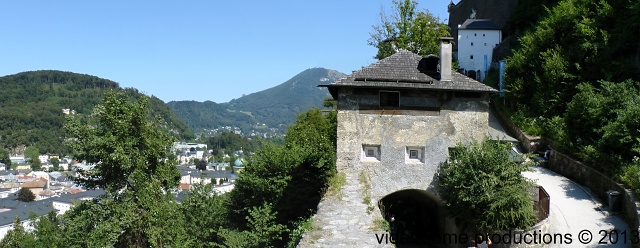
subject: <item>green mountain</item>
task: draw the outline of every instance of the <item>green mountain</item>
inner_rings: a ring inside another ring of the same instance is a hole
[[[251,114],[228,109],[227,106],[210,101],[201,102],[193,101],[172,101],[167,103],[170,108],[186,123],[194,130],[215,129],[213,128],[228,126],[235,126],[245,130],[249,129],[258,122]]]
[[[226,104],[230,109],[234,109],[242,111],[249,112],[260,121],[265,123],[270,126],[275,126],[279,124],[290,124],[296,119],[296,115],[313,107],[322,107],[322,98],[329,96],[327,89],[316,87],[320,84],[327,84],[346,76],[339,72],[322,68],[312,68],[302,72],[280,85],[233,100]]]
[[[0,77],[0,120],[0,146],[5,149],[14,148],[21,145],[36,146],[41,153],[53,153],[66,154],[70,151],[63,144],[65,134],[63,129],[64,117],[63,109],[73,110],[81,118],[91,114],[94,106],[101,102],[103,93],[107,90],[116,89],[122,90],[116,82],[88,75],[59,71],[45,70],[26,72]],[[181,139],[193,139],[193,133],[186,124],[179,119],[164,102],[155,97],[150,96],[150,115],[160,117],[162,126]],[[124,91],[132,97],[138,97],[144,95],[135,89],[128,88]]]
[[[322,68],[312,68],[302,72],[280,85],[233,100],[227,103],[218,104],[213,102],[177,101],[168,103],[175,113],[194,130],[213,129],[225,126],[238,127],[245,133],[254,130],[263,130],[268,127],[277,128],[283,132],[285,128],[278,128],[291,124],[296,119],[296,115],[313,107],[322,108],[322,99],[329,96],[328,90],[316,86],[320,84],[328,84],[346,75],[336,71]]]

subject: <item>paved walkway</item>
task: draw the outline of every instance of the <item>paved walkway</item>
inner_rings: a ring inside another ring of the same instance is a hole
[[[535,180],[537,184],[545,188],[550,197],[550,210],[551,234],[559,233],[566,237],[566,235],[570,235],[571,240],[563,239],[563,245],[558,242],[544,247],[631,247],[629,240],[625,240],[622,234],[618,235],[620,237],[617,241],[614,234],[612,237],[603,237],[604,233],[616,230],[621,233],[626,230],[628,238],[631,238],[630,230],[624,221],[620,217],[610,214],[590,193],[587,189],[572,181],[556,173],[541,167],[533,167],[534,171],[522,173],[526,177]],[[589,231],[592,235],[592,241],[585,244],[580,242],[581,237],[585,239],[590,237],[588,235]],[[603,244],[597,243],[604,238],[607,243]]]

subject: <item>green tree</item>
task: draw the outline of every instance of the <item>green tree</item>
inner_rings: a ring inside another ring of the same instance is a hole
[[[59,168],[59,164],[60,162],[58,158],[51,158],[50,161],[52,165],[52,169],[53,171],[57,171],[61,168]]]
[[[40,153],[38,148],[34,146],[30,146],[25,149],[25,159],[27,159],[33,171],[42,171],[41,162],[39,158]]]
[[[219,236],[218,229],[227,226],[227,210],[224,204],[226,197],[223,195],[218,195],[213,189],[213,184],[204,185],[196,184],[191,189],[180,204],[180,210],[184,215],[184,221],[190,226],[186,230],[187,234],[197,240],[196,247],[212,247],[221,242],[221,237]]]
[[[220,247],[235,248],[247,248],[270,247],[283,247],[281,240],[282,240],[283,235],[287,230],[286,226],[276,222],[276,218],[277,212],[274,212],[270,203],[263,203],[261,206],[253,207],[249,210],[249,214],[246,218],[248,225],[248,230],[240,231],[220,228],[218,232],[222,240]]]
[[[25,158],[29,159],[38,158],[40,154],[39,150],[37,147],[33,146],[30,146],[26,148],[24,152]]]
[[[6,150],[0,147],[0,162],[5,164],[8,167],[6,168],[10,168],[11,164],[11,162],[9,158],[9,152]]]
[[[218,232],[222,240],[221,244],[217,244],[217,247],[228,248],[248,248],[259,247],[257,236],[253,232],[245,230],[246,231],[236,231],[236,230],[220,228]]]
[[[259,207],[253,207],[249,212],[249,216],[246,217],[250,228],[256,236],[259,247],[272,247],[274,241],[282,239],[282,235],[286,230],[286,226],[276,222],[276,218],[277,212],[273,211],[271,203],[265,203]]]
[[[169,135],[157,129],[157,124],[147,119],[148,98],[142,96],[135,102],[130,102],[123,92],[106,92],[103,103],[95,108],[95,116],[87,123],[82,123],[72,117],[68,117],[65,127],[70,136],[69,146],[74,149],[74,158],[96,165],[91,171],[80,171],[82,177],[73,178],[74,182],[89,188],[99,187],[106,189],[106,194],[96,200],[83,202],[65,217],[66,229],[74,239],[87,240],[81,245],[96,246],[157,247],[190,247],[190,238],[185,235],[183,220],[178,212],[178,205],[171,194],[177,187],[180,177],[174,162],[168,159],[170,146],[173,140]],[[86,228],[93,224],[94,228]]]
[[[505,77],[505,86],[508,93],[506,98],[512,108],[525,109],[530,116],[551,118],[555,116],[562,116],[566,110],[566,105],[577,91],[576,86],[581,83],[586,82],[596,85],[598,80],[619,81],[631,78],[638,79],[638,58],[637,38],[640,33],[640,19],[636,14],[640,9],[640,4],[629,4],[629,2],[608,0],[599,1],[579,0],[561,0],[531,29],[519,38],[520,45],[508,59]]]
[[[17,200],[20,201],[25,202],[29,202],[34,201],[36,197],[34,193],[30,190],[27,188],[21,188],[17,193]]]
[[[236,181],[234,190],[229,193],[229,218],[232,225],[240,231],[250,231],[259,237],[261,230],[256,233],[256,219],[250,220],[245,217],[269,208],[275,217],[274,222],[260,222],[284,225],[290,229],[294,229],[299,220],[306,218],[313,214],[320,200],[329,178],[335,174],[336,146],[336,115],[335,110],[324,115],[320,109],[312,109],[299,115],[294,125],[287,129],[284,145],[277,145],[269,143],[263,145],[252,158],[251,164],[247,165]],[[280,238],[272,237],[273,246],[284,246],[287,242],[288,236],[282,231]],[[229,237],[234,238],[245,234],[230,232]],[[273,204],[268,207],[263,205],[266,202]]]
[[[204,170],[208,169],[206,167],[208,163],[207,164],[207,160],[203,159],[202,160],[198,160],[195,162],[196,166],[196,169],[200,170]]]
[[[34,228],[33,234],[35,235],[36,239],[37,247],[49,247],[53,248],[58,247],[66,247],[66,245],[63,241],[63,235],[62,231],[60,227],[61,222],[57,215],[53,210],[47,214],[39,217],[33,224]]]
[[[394,8],[390,16],[383,12],[380,13],[380,23],[373,26],[374,31],[370,34],[370,38],[368,44],[378,49],[375,59],[383,59],[394,54],[397,49],[405,49],[420,55],[439,54],[439,41],[440,37],[446,37],[450,36],[448,26],[427,10],[420,12],[416,10],[417,2],[412,0],[393,0]]]
[[[16,217],[15,222],[14,220],[13,228],[9,230],[2,240],[0,242],[0,248],[35,247],[35,239],[33,234],[25,230],[19,217]]]
[[[33,171],[41,171],[42,169],[41,162],[38,157],[29,159],[29,162],[30,166]]]
[[[628,80],[620,83],[602,82],[597,86],[585,83],[581,84],[577,87],[578,92],[568,104],[564,120],[566,124],[567,139],[565,148],[577,157],[610,176],[616,176],[624,170],[626,175],[632,171],[622,167],[631,166],[640,151],[640,83]],[[628,185],[637,185],[638,177],[630,176],[623,179]]]
[[[448,162],[442,163],[442,171],[439,175],[439,185],[442,199],[446,202],[447,213],[456,220],[480,231],[497,231],[529,228],[536,220],[536,214],[533,209],[533,200],[529,192],[530,188],[534,186],[533,182],[521,175],[523,171],[527,170],[529,166],[517,164],[510,159],[509,151],[512,144],[487,140],[481,143],[474,142],[467,146],[459,144],[456,148],[456,153],[451,156]]]

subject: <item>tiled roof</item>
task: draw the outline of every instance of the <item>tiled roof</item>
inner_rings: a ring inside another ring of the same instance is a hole
[[[360,87],[383,88],[402,88],[429,89],[447,91],[467,91],[497,93],[497,90],[457,72],[452,71],[452,81],[439,81],[438,73],[427,73],[422,71],[418,66],[423,57],[414,53],[402,49],[393,55],[381,60],[332,83],[328,85],[318,85],[322,87]]]
[[[0,214],[0,226],[5,226],[10,225],[14,222],[16,217],[19,217],[21,221],[28,220],[32,215],[41,216],[55,210],[51,206],[47,205],[39,204],[33,204],[24,207],[24,208],[13,209],[13,210],[2,212]]]
[[[29,181],[22,184],[21,187],[24,188],[43,188],[46,186],[46,182],[43,180],[39,180],[39,179],[37,180]]]
[[[104,194],[104,190],[100,189],[96,190],[89,190],[76,194],[67,194],[38,201],[26,202],[17,201],[15,195],[8,198],[0,198],[0,208],[11,209],[4,212],[0,212],[0,226],[11,225],[14,221],[16,216],[20,217],[21,220],[26,220],[33,214],[40,216],[52,211],[55,211],[52,206],[54,201],[72,204],[74,200],[79,201],[83,198],[94,198]]]
[[[92,198],[96,198],[100,196],[105,194],[105,191],[102,189],[98,189],[94,190],[89,190],[72,194],[63,194],[46,200],[56,201],[57,202],[73,203],[73,201],[80,201],[81,198],[86,198],[84,197]]]
[[[497,24],[496,24],[492,21],[488,19],[468,19],[457,29],[467,29],[488,30],[500,30],[500,29]]]

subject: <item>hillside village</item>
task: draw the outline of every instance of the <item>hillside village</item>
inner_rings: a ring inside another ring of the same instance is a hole
[[[202,234],[209,243],[197,239],[201,247],[232,243],[240,247],[361,247],[394,247],[399,240],[411,245],[420,244],[435,247],[440,238],[452,234],[512,230],[570,234],[576,230],[633,230],[640,220],[635,197],[639,188],[629,190],[639,175],[637,132],[605,133],[621,126],[633,130],[637,129],[637,107],[613,109],[612,114],[630,110],[624,123],[593,132],[597,136],[609,135],[610,143],[581,144],[582,140],[571,129],[571,117],[582,118],[590,109],[579,109],[581,98],[568,102],[544,100],[556,104],[557,115],[538,118],[544,131],[531,136],[521,129],[523,117],[512,122],[510,110],[528,106],[511,104],[503,98],[509,91],[502,77],[519,33],[508,28],[511,13],[517,13],[518,1],[504,1],[494,7],[489,0],[462,0],[448,5],[450,37],[437,37],[437,50],[428,55],[404,46],[393,37],[380,40],[379,51],[389,48],[393,53],[343,77],[329,79],[324,76],[311,85],[327,91],[334,105],[323,110],[296,111],[297,119],[284,136],[284,124],[274,127],[254,119],[243,127],[225,124],[212,128],[199,125],[215,114],[208,104],[189,101],[171,103],[174,112],[205,137],[230,133],[252,139],[284,138],[283,144],[267,144],[256,153],[238,149],[219,150],[200,138],[172,143],[168,158],[138,156],[144,160],[137,169],[175,159],[179,185],[168,190],[162,184],[141,176],[158,195],[170,195],[167,202],[176,205],[201,185],[212,185],[212,192],[194,204],[194,219],[185,218],[188,226],[208,229],[184,231]],[[90,189],[77,185],[71,178],[83,178],[105,159],[93,164],[62,155],[40,154],[38,170],[33,171],[33,161],[23,152],[9,155],[10,166],[0,162],[0,240],[10,231],[17,217],[28,231],[34,229],[30,217],[51,213],[63,215],[76,205],[103,195],[110,187]],[[508,154],[496,165],[486,161],[464,164],[458,155],[477,145],[494,144]],[[592,147],[612,144],[634,151],[605,158]],[[254,115],[286,115],[291,113],[263,109],[225,118],[239,120]],[[508,224],[500,214],[492,213],[491,218],[475,213],[492,208],[514,214]],[[606,99],[581,84],[584,99]],[[36,198],[32,201],[18,201],[18,191],[28,189]],[[110,192],[129,190],[132,196],[139,192],[126,181]],[[620,93],[628,102],[639,99],[630,85],[631,90]],[[588,163],[611,162],[620,167],[589,167]],[[573,116],[560,111],[558,105],[573,106]],[[461,179],[462,187],[451,186],[449,178]],[[466,246],[471,242],[447,243],[453,247]],[[63,109],[64,116],[77,114],[73,109]],[[134,210],[144,209],[134,196]],[[571,155],[592,159],[580,163]],[[519,154],[530,152],[529,160]],[[579,150],[579,144],[593,150]],[[625,243],[611,247],[630,247]],[[570,135],[579,141],[571,144]],[[222,113],[236,112],[223,108]],[[150,127],[147,134],[158,131]]]
[[[68,156],[62,158],[57,155],[51,155],[43,154],[38,157],[41,162],[42,171],[33,171],[25,156],[16,154],[10,157],[11,163],[15,169],[9,169],[4,163],[0,163],[0,240],[11,229],[16,217],[21,219],[25,228],[30,228],[31,217],[44,215],[52,211],[62,215],[67,211],[77,202],[92,199],[105,193],[104,189],[87,189],[73,183],[70,177],[82,177],[81,171],[91,171],[94,166],[81,161],[77,161]],[[242,171],[247,162],[243,150],[233,151],[231,156],[225,154],[223,158],[233,162],[208,162],[204,168],[198,169],[193,160],[208,161],[212,151],[207,149],[207,144],[175,142],[170,150],[177,155],[178,167],[181,176],[179,185],[175,192],[177,202],[196,184],[203,185],[209,184],[214,185],[214,191],[221,195],[233,190],[235,180]],[[22,188],[28,189],[36,196],[33,202],[22,202],[17,199],[17,192]],[[55,171],[51,162],[54,158],[60,161],[58,165],[59,171]]]

